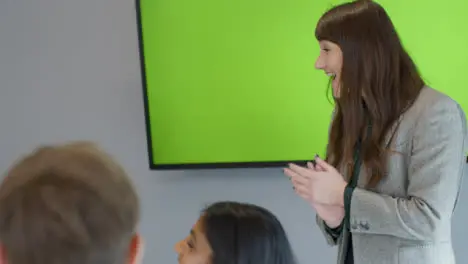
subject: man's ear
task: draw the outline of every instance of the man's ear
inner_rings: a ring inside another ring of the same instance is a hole
[[[142,263],[143,254],[144,249],[144,245],[143,240],[139,233],[136,233],[132,238],[130,243],[128,261],[129,259],[128,264],[138,264]],[[5,263],[4,263],[0,262],[0,264],[7,264]]]
[[[6,251],[3,245],[1,243],[0,245],[0,264],[6,264],[8,263],[7,258]]]

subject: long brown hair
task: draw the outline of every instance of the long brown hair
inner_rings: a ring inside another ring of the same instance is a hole
[[[362,144],[361,156],[366,169],[371,172],[367,184],[372,187],[381,181],[385,175],[388,152],[384,143],[387,134],[395,123],[403,113],[415,100],[424,86],[424,82],[410,56],[404,49],[392,22],[385,10],[378,4],[369,0],[359,0],[357,1],[336,6],[325,13],[318,22],[315,34],[318,41],[325,40],[335,43],[341,48],[343,55],[343,61],[340,84],[340,97],[335,99],[335,115],[331,125],[327,154],[327,160],[336,167],[351,164],[355,145],[364,133],[369,121],[372,123],[372,130],[366,141]]]

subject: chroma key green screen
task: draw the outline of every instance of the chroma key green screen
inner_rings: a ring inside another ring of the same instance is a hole
[[[150,167],[155,169],[252,167],[281,166],[290,161],[302,162],[312,159],[316,153],[324,155],[327,142],[327,135],[333,103],[327,91],[328,78],[323,72],[314,69],[314,63],[319,53],[319,46],[314,37],[314,29],[319,18],[329,7],[343,1],[317,0],[141,0],[137,1],[137,8],[140,48]],[[450,95],[468,112],[468,90],[465,79],[468,68],[468,31],[467,0],[454,0],[448,4],[438,1],[412,0],[383,0],[379,2],[387,9],[406,47],[415,60],[429,85]]]

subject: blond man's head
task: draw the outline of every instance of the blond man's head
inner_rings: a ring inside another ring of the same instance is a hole
[[[106,153],[90,142],[74,142],[68,144],[40,147],[14,164],[7,173],[0,187],[0,239],[1,255],[0,262],[12,264],[127,264],[136,261],[141,241],[136,229],[139,219],[139,200],[134,188],[124,169]]]

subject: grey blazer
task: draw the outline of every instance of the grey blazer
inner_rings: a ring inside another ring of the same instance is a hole
[[[350,209],[350,229],[343,229],[338,236],[328,232],[323,220],[317,215],[317,223],[330,245],[338,245],[338,264],[343,264],[350,232],[352,232],[353,249],[355,264],[455,264],[451,233],[451,219],[459,194],[468,147],[466,116],[460,106],[453,100],[444,94],[429,87],[424,87],[415,103],[400,117],[387,136],[387,143],[391,143],[393,150],[388,162],[387,176],[377,187],[371,190],[365,189],[366,169],[362,168],[358,183],[351,196]]]

